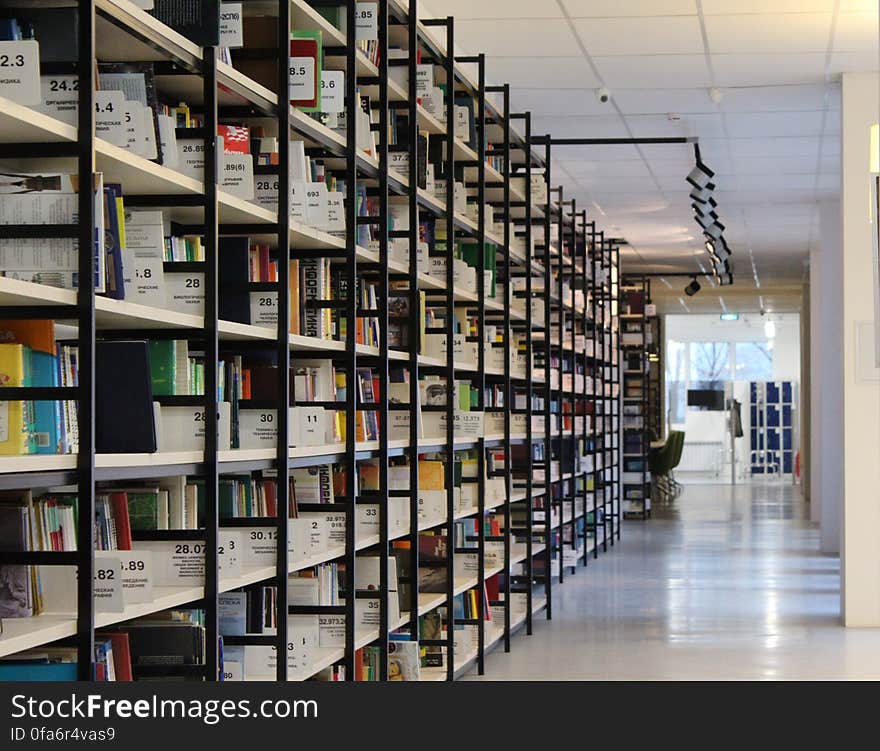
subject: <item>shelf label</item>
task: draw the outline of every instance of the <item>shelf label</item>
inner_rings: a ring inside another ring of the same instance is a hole
[[[171,273],[163,276],[166,309],[175,312],[201,316],[204,310],[204,274],[196,272],[187,274]]]
[[[357,41],[369,41],[378,39],[378,4],[375,2],[357,2],[355,16],[356,33],[355,37]]]
[[[311,57],[291,57],[289,68],[290,73],[289,92],[289,100],[294,101],[310,101],[316,98],[316,82],[315,59]]]
[[[93,597],[96,610],[104,612],[120,612],[124,611],[123,588],[123,581],[120,558],[112,551],[115,555],[95,557]]]
[[[307,184],[303,181],[291,180],[290,187],[291,191],[290,202],[290,215],[293,219],[305,222],[307,221],[306,210],[306,202]],[[276,202],[276,210],[277,208],[277,200]]]
[[[254,196],[254,182],[253,159],[250,154],[224,153],[221,160],[221,182],[220,187],[225,191],[244,200],[252,200]]]
[[[34,40],[0,41],[0,95],[22,105],[41,105],[41,93],[38,42]]]
[[[241,530],[221,529],[218,535],[218,571],[222,576],[231,578],[241,576],[242,570],[242,548],[241,541],[243,533]]]
[[[321,649],[328,648],[344,647],[345,643],[345,616],[339,615],[328,615],[326,616],[319,616],[319,645]]]
[[[330,232],[344,232],[346,226],[345,222],[344,203],[344,193],[337,191],[332,191],[327,193],[327,218],[326,229]]]
[[[327,226],[328,220],[328,209],[326,184],[322,182],[308,182],[306,186],[306,220],[309,225],[318,228],[323,228]]]
[[[203,141],[198,139],[179,139],[177,142],[177,170],[182,174],[193,179],[201,181],[204,177],[204,159],[205,145]]]
[[[319,446],[326,443],[328,412],[320,407],[295,407],[291,409],[290,422],[293,428],[291,432],[294,447],[313,446]]]
[[[265,410],[241,409],[239,416],[240,449],[270,449],[276,446],[277,431],[275,410]]]
[[[125,147],[126,141],[126,129],[124,121],[126,101],[124,93],[120,91],[95,91],[95,135],[112,144],[121,147]]]
[[[153,602],[153,565],[152,554],[147,551],[113,551],[113,557],[118,559],[123,598],[126,605]]]
[[[321,110],[325,113],[340,113],[344,112],[344,100],[345,94],[344,71],[332,70],[326,70],[322,72],[321,85]]]
[[[254,200],[258,205],[263,207],[272,211],[277,211],[278,205],[278,194],[279,180],[277,176],[260,175],[256,175],[254,181]]]
[[[40,80],[42,104],[37,108],[42,112],[72,126],[77,126],[78,100],[78,88],[79,84],[78,77],[74,75],[60,75],[56,76],[42,76]]]
[[[277,299],[278,293],[274,291],[268,292],[250,292],[250,317],[251,325],[274,328],[277,324]],[[271,445],[261,441],[258,446],[241,446],[241,448],[269,448],[274,447],[274,433]]]
[[[220,10],[220,27],[219,46],[230,48],[240,48],[244,46],[243,32],[242,3],[221,3]]]
[[[261,528],[244,529],[241,542],[242,557],[247,566],[274,566],[276,559],[276,545],[277,531],[273,528]]]

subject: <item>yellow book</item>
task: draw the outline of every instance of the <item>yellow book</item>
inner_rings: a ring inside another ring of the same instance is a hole
[[[30,453],[30,428],[28,420],[29,407],[32,403],[20,401],[1,401],[0,406],[0,455],[21,455]],[[0,386],[9,387],[21,387],[27,385],[27,359],[26,346],[19,344],[0,344]]]
[[[444,462],[438,461],[420,460],[418,469],[419,475],[419,490],[445,490],[444,473]]]

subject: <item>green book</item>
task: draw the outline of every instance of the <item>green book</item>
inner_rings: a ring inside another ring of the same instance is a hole
[[[152,490],[144,492],[127,491],[127,497],[131,531],[150,531],[158,529],[158,493]]]
[[[150,340],[149,349],[152,389],[154,395],[174,395],[176,380],[176,349],[174,340]]]
[[[235,518],[237,514],[236,484],[232,481],[223,479],[220,483],[219,488],[219,497],[218,501],[220,518],[225,519]]]

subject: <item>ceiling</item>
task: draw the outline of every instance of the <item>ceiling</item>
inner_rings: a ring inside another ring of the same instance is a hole
[[[756,310],[760,293],[774,287],[800,289],[810,246],[818,242],[818,202],[839,194],[840,148],[839,77],[842,72],[878,69],[877,0],[428,0],[434,15],[454,15],[456,46],[472,54],[480,50],[487,55],[487,80],[510,84],[513,110],[532,112],[533,132],[565,137],[611,138],[697,136],[705,162],[716,172],[718,211],[734,256],[735,286],[723,294],[748,292]],[[699,263],[708,268],[684,179],[695,161],[691,145],[559,146],[553,152],[553,184],[560,184],[607,232],[630,242],[623,254],[624,270],[699,271]],[[612,101],[601,105],[594,93],[602,85],[612,91]],[[721,90],[721,102],[715,103],[708,93],[713,86]],[[678,288],[687,280],[669,280]]]

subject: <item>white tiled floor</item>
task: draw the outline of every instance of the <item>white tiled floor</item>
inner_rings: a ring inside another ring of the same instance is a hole
[[[626,522],[620,543],[554,591],[553,620],[538,619],[533,636],[516,635],[510,654],[497,651],[487,658],[485,678],[494,680],[639,679],[880,679],[880,630],[843,629],[839,624],[838,559],[818,554],[818,534],[796,489],[788,484],[726,486],[687,486],[683,496],[670,507],[656,507],[652,520]]]

